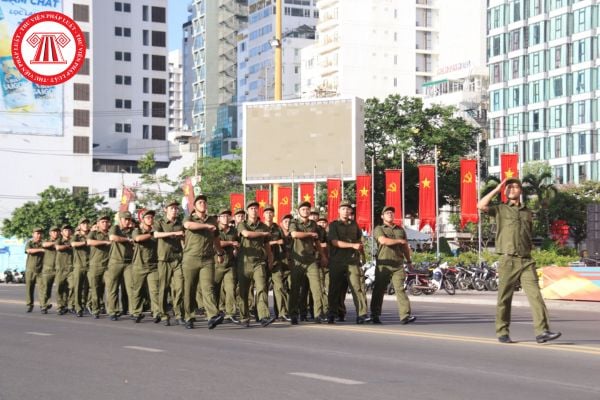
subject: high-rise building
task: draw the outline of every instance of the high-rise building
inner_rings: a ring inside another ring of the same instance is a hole
[[[242,139],[242,102],[274,100],[274,49],[271,45],[275,35],[275,12],[274,1],[260,1],[254,0],[249,2],[248,27],[238,35],[238,62],[237,81],[238,124],[236,142]],[[318,20],[318,11],[313,1],[305,0],[292,3],[284,2],[282,17],[282,100],[301,98],[301,50],[315,42],[315,27]]]
[[[192,134],[199,137],[202,155],[220,157],[226,154],[221,136],[222,128],[218,126],[219,122],[228,121],[230,117],[218,118],[224,113],[229,114],[230,106],[235,104],[236,98],[237,44],[237,35],[247,25],[248,5],[248,0],[193,0],[193,37],[192,51],[194,63],[193,103],[192,116]],[[235,111],[230,118],[236,118]]]
[[[195,6],[194,8],[191,1],[190,1],[187,9],[189,14],[188,19],[182,26],[183,35],[182,36],[182,50],[183,96],[183,125],[186,130],[190,130],[192,126],[193,93],[194,75],[193,46],[193,21]]]
[[[169,100],[168,107],[168,128],[169,132],[183,130],[183,80],[182,53],[180,49],[169,51],[168,60],[168,71],[169,75],[168,82],[168,96]]]
[[[556,183],[579,183],[585,180],[599,180],[599,160],[600,158],[598,124],[597,78],[599,61],[597,29],[600,25],[597,17],[600,1],[543,0],[489,0],[488,4],[487,51],[490,79],[489,96],[490,100],[489,127],[489,173],[498,175],[500,171],[500,154],[506,152],[519,153],[519,162],[544,161],[550,163]]]
[[[94,144],[93,148],[94,170],[102,172],[136,171],[138,159],[149,151],[154,151],[158,166],[167,166],[170,159],[167,137],[168,117],[168,79],[166,7],[166,0],[140,0],[136,1],[94,1],[91,5],[95,21],[103,21],[95,24],[92,40],[95,57],[93,63],[95,89],[93,93],[94,108],[93,129]]]

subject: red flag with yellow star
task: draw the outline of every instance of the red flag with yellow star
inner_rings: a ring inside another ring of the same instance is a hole
[[[437,192],[435,182],[435,166],[430,164],[426,165],[418,165],[419,173],[419,218],[420,222],[419,226],[419,230],[422,230],[426,224],[430,226],[433,231],[436,227],[436,196]]]
[[[385,170],[386,190],[386,199],[385,206],[391,206],[395,208],[394,224],[402,227],[402,215],[403,215],[401,194],[402,188],[402,170],[389,170]]]
[[[332,222],[339,218],[339,205],[341,201],[341,179],[327,179],[327,197],[328,217],[328,221]]]
[[[518,163],[518,153],[502,153],[500,157],[501,169],[501,180],[512,178],[519,178]],[[502,202],[506,202],[507,200],[505,193],[504,186],[501,192],[501,196]]]
[[[263,217],[262,216],[264,209],[265,206],[269,204],[269,196],[270,194],[268,189],[260,189],[255,191],[255,199],[259,204],[259,216]]]
[[[358,175],[356,182],[356,222],[363,231],[371,232],[372,219],[371,202],[372,195],[371,190],[371,175]]]
[[[460,187],[461,205],[461,220],[460,224],[462,229],[469,222],[478,223],[477,197],[477,184],[476,180],[477,172],[477,161],[472,159],[460,159],[460,175],[461,183]]]
[[[120,203],[119,210],[120,212],[127,211],[129,210],[129,206],[130,202],[134,199],[135,195],[133,191],[127,187],[123,187],[122,190],[121,202]]]
[[[314,207],[315,202],[314,201],[314,183],[301,183],[299,184],[300,190],[300,199],[298,204],[299,204],[306,201],[310,202],[312,208],[313,207]]]
[[[245,208],[244,203],[244,194],[242,193],[230,193],[230,207],[232,214],[235,213],[236,209],[243,209]]]
[[[278,204],[275,205],[277,209],[277,215],[280,220],[286,215],[291,214],[292,208],[292,188],[290,187],[278,186]]]

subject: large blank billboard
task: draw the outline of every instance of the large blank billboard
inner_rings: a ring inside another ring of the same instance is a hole
[[[243,181],[247,184],[278,183],[324,181],[328,178],[341,178],[355,181],[356,175],[364,172],[364,109],[363,100],[356,98],[333,98],[317,100],[244,103]]]

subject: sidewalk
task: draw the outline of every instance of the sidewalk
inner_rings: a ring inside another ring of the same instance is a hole
[[[482,291],[480,292],[474,290],[466,291],[457,291],[455,295],[449,295],[444,291],[439,291],[432,295],[425,295],[415,296],[409,295],[410,301],[416,303],[437,303],[460,304],[485,305],[496,305],[497,292]],[[600,302],[575,301],[567,300],[545,300],[547,308],[550,310],[556,309],[577,311],[600,312]],[[524,291],[515,292],[512,303],[513,307],[530,307]],[[395,300],[395,295],[386,295],[385,300]]]

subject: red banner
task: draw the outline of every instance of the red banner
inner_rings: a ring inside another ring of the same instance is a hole
[[[255,199],[259,204],[259,216],[262,217],[263,212],[266,205],[270,203],[269,196],[270,194],[268,189],[260,189],[255,191]]]
[[[184,196],[187,200],[187,207],[188,213],[191,213],[194,208],[194,202],[195,196],[194,191],[194,187],[192,183],[192,180],[189,176],[184,182],[182,186]]]
[[[358,175],[356,182],[356,222],[363,231],[371,232],[372,219],[371,202],[372,195],[371,190],[371,175]]]
[[[341,179],[327,179],[327,199],[328,217],[328,221],[331,222],[339,219],[339,205],[341,201],[342,194],[341,189]]]
[[[244,209],[244,194],[242,193],[230,193],[230,209],[233,215],[233,212],[234,214],[236,209]]]
[[[394,224],[401,226],[403,225],[402,217],[403,215],[402,204],[402,170],[385,170],[386,188],[386,197],[385,206],[391,206],[395,208]]]
[[[477,203],[478,199],[477,192],[477,184],[476,180],[477,174],[477,161],[468,159],[460,159],[460,174],[461,184],[460,188],[461,208],[461,230],[469,222],[476,224],[478,221],[478,214]]]
[[[300,190],[300,198],[299,203],[307,201],[311,203],[311,207],[314,207],[315,202],[314,201],[314,183],[301,183],[299,184]]]
[[[435,165],[418,165],[419,173],[419,220],[420,218],[419,230],[422,230],[428,224],[435,232],[436,224],[436,198],[437,192],[435,182]]]
[[[512,178],[519,178],[518,163],[518,153],[502,153],[500,157],[501,169],[501,180]],[[505,193],[504,186],[501,192],[501,196],[502,202],[506,202],[507,200]]]
[[[292,188],[288,187],[278,186],[278,204],[276,205],[278,218],[281,220],[283,216],[291,214],[292,210]]]
[[[131,201],[135,198],[135,196],[134,192],[130,189],[126,187],[122,187],[122,195],[119,210],[120,212],[129,210],[129,205]]]

